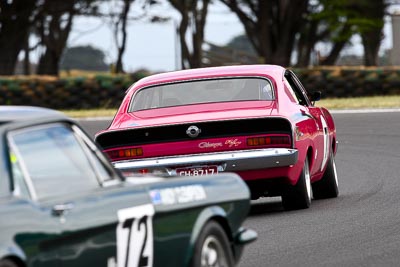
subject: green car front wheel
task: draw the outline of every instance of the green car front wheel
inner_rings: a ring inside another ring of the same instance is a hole
[[[196,243],[193,257],[191,267],[207,267],[216,266],[227,267],[234,266],[234,262],[232,252],[230,248],[228,239],[224,230],[217,222],[213,221],[209,221],[203,228]]]

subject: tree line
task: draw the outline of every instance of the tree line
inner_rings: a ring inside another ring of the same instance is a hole
[[[384,18],[389,7],[400,4],[400,0],[66,0],[0,0],[0,75],[13,75],[19,58],[23,57],[24,73],[29,75],[30,55],[32,51],[40,51],[36,74],[58,75],[60,59],[66,47],[74,21],[79,16],[96,17],[109,22],[112,26],[117,55],[115,66],[116,72],[124,72],[122,59],[126,48],[128,22],[148,16],[148,12],[157,5],[168,4],[181,15],[177,31],[180,39],[181,57],[182,68],[196,68],[202,66],[203,50],[205,26],[210,5],[219,1],[236,15],[244,27],[246,36],[254,48],[262,63],[288,66],[293,63],[300,67],[309,65],[311,57],[317,43],[324,42],[329,49],[328,54],[321,58],[320,65],[333,65],[346,45],[355,34],[361,36],[364,53],[364,65],[377,65],[378,52],[383,36]],[[165,22],[171,18],[162,14],[148,18],[150,22]],[[104,4],[112,4],[112,8],[104,9]],[[136,17],[129,16],[132,11],[136,11]]]

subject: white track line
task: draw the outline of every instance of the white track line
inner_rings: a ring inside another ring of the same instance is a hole
[[[347,109],[341,110],[330,110],[330,113],[335,114],[355,114],[374,113],[389,113],[400,112],[400,108],[392,108],[390,109],[351,109],[345,110]]]
[[[112,117],[81,117],[79,118],[74,118],[75,120],[82,121],[110,121],[114,118]]]

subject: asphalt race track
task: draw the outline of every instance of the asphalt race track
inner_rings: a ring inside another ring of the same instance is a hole
[[[340,196],[336,199],[312,201],[311,209],[287,212],[282,210],[280,198],[267,198],[253,202],[251,213],[244,226],[257,230],[259,236],[258,240],[246,247],[239,266],[243,267],[272,266],[400,266],[400,112],[388,113],[334,114],[337,130],[339,145],[336,161],[339,179]],[[91,135],[98,130],[107,126],[107,121],[83,121],[82,124]]]

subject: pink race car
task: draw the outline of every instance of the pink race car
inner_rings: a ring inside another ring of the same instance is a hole
[[[140,173],[167,176],[197,176],[215,174],[221,172],[235,172],[247,183],[254,199],[264,196],[281,196],[284,209],[297,209],[308,208],[312,199],[333,198],[338,196],[338,183],[335,162],[335,157],[337,146],[335,125],[331,114],[324,108],[314,106],[314,102],[320,99],[321,92],[308,93],[294,73],[280,66],[268,65],[248,65],[195,69],[159,74],[144,78],[130,87],[109,128],[96,134],[96,139],[115,166],[127,175]]]

